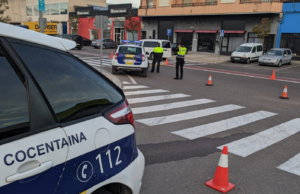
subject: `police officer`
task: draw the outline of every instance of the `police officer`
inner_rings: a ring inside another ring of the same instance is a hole
[[[162,59],[163,53],[163,48],[160,47],[160,44],[157,44],[157,47],[155,47],[153,53],[154,51],[154,56],[152,64],[152,68],[151,72],[153,73],[155,69],[155,65],[157,61],[157,73],[159,73],[160,63]]]
[[[174,78],[175,80],[182,79],[183,75],[183,67],[185,62],[184,59],[187,49],[184,47],[185,46],[180,44],[179,43],[177,51],[178,49],[176,60],[176,77]],[[180,68],[180,79],[179,76],[179,66]]]

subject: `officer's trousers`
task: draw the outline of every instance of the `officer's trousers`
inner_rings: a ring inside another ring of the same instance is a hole
[[[176,61],[176,78],[178,78],[182,79],[183,75],[183,70],[184,62],[185,64],[184,58],[177,58]],[[180,78],[179,75],[179,66],[180,68]]]

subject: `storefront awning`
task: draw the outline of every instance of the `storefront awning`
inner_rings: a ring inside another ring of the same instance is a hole
[[[233,33],[240,34],[244,34],[245,32],[246,31],[232,30],[225,30],[225,34],[228,33]],[[219,32],[220,32],[220,31],[219,30]]]
[[[196,30],[196,33],[217,33],[217,30]]]
[[[194,30],[176,30],[173,32],[182,32],[189,33],[193,33]]]

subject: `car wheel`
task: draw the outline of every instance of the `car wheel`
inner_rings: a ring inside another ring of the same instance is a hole
[[[147,71],[148,73],[147,69],[143,70],[141,73],[141,77],[147,77]]]
[[[247,65],[248,64],[250,63],[250,59],[248,58],[246,61]]]
[[[112,74],[117,74],[117,69],[113,67],[112,68]]]
[[[292,65],[292,58],[288,64],[291,65]]]
[[[231,63],[235,63],[235,61],[233,60],[231,60]]]
[[[104,49],[106,49],[106,45],[103,44],[102,47]]]
[[[279,61],[278,66],[279,67],[283,66],[282,65],[282,61]]]
[[[152,59],[153,61],[154,57],[154,53],[151,53],[150,55],[150,59]]]
[[[78,50],[81,50],[82,47],[78,47]]]
[[[92,193],[95,194],[114,194],[109,191],[103,189],[99,189],[101,190],[98,190]]]

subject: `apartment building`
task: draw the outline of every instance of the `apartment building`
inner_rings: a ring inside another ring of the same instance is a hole
[[[168,39],[167,29],[172,29],[172,34],[169,38],[174,43],[183,43],[190,50],[194,52],[201,51],[217,53],[221,48],[221,54],[229,54],[237,48],[241,44],[247,42],[262,42],[252,31],[255,24],[260,26],[262,18],[269,18],[272,22],[270,35],[264,39],[264,49],[265,51],[275,46],[277,35],[278,25],[281,20],[282,4],[282,0],[141,0],[141,5],[138,14],[142,19],[142,31],[141,33],[144,38],[151,38]],[[221,43],[219,33],[220,29],[225,30],[225,36]]]

